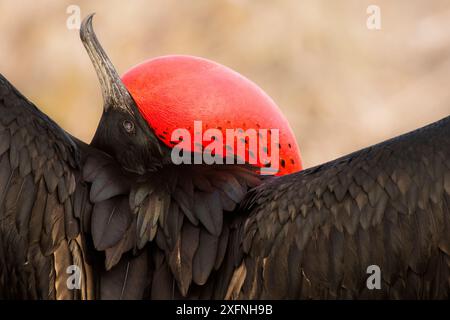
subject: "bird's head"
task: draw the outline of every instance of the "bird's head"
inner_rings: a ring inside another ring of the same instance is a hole
[[[91,144],[109,153],[117,159],[126,170],[141,174],[154,170],[168,162],[174,162],[174,155],[185,157],[187,153],[191,155],[193,163],[197,163],[193,155],[203,154],[202,163],[209,163],[206,159],[207,155],[217,158],[234,157],[261,168],[276,167],[275,174],[279,175],[301,170],[301,159],[295,137],[287,121],[271,98],[253,82],[223,65],[201,58],[189,56],[168,56],[155,58],[144,62],[130,69],[121,79],[97,39],[92,27],[92,14],[83,21],[80,31],[80,37],[93,63],[101,85],[104,105],[103,115]],[[274,128],[278,133],[274,135]]]
[[[80,37],[95,68],[101,87],[103,99],[103,113],[91,144],[115,157],[126,170],[137,173],[142,174],[148,171],[153,171],[162,165],[164,157],[169,153],[167,149],[158,139],[155,133],[142,116],[134,100],[120,78],[117,72],[99,42],[92,27],[93,13],[84,19],[80,29]]]

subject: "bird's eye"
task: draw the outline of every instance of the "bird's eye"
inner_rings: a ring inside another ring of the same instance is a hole
[[[133,133],[134,131],[134,124],[133,122],[128,120],[124,120],[123,122],[123,126],[126,132],[129,133]]]

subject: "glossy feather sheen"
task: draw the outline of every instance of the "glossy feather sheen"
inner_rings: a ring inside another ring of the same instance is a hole
[[[71,138],[10,85],[4,77],[0,75],[0,131],[2,136],[0,147],[0,253],[0,298],[67,299],[93,297],[92,279],[87,276],[91,267],[86,261],[85,249],[82,238],[78,236],[80,231],[79,220],[75,219],[71,199],[76,191],[75,179],[79,174],[80,157],[77,145]],[[68,276],[66,270],[76,260],[86,276],[79,291],[69,290],[66,284]]]
[[[241,287],[229,285],[229,297],[246,299],[323,298],[327,299],[364,298],[414,299],[447,298],[450,292],[449,246],[450,202],[450,191],[447,187],[450,169],[450,116],[440,121],[413,132],[354,153],[326,164],[284,177],[280,177],[258,187],[247,195],[240,209],[243,214],[248,216],[240,226],[244,257],[239,266],[247,270]],[[382,269],[382,290],[367,290],[366,283],[368,276],[366,270],[369,265],[377,265]],[[238,276],[243,273],[237,267],[234,275]]]

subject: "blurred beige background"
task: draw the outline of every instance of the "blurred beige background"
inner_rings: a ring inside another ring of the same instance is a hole
[[[67,7],[72,4],[80,6],[83,17],[92,12],[97,13],[94,23],[97,34],[120,74],[147,58],[167,54],[188,54],[206,57],[231,67],[254,81],[272,96],[287,117],[296,134],[302,153],[305,167],[309,167],[429,123],[450,114],[450,1],[446,0],[344,0],[340,1],[298,0],[271,1],[267,0],[179,1],[156,0],[152,1],[31,1],[1,0],[0,5],[0,71],[45,112],[69,132],[89,143],[96,128],[102,106],[99,85],[92,66],[75,30],[66,29]],[[367,8],[371,3],[380,6],[382,29],[377,32],[366,28]]]

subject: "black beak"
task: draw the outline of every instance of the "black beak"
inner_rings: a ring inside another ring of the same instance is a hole
[[[83,21],[80,30],[80,37],[95,68],[101,87],[105,113],[110,108],[117,108],[132,115],[135,115],[135,104],[133,99],[121,80],[117,72],[99,42],[92,27],[92,21],[94,14],[89,14]]]

